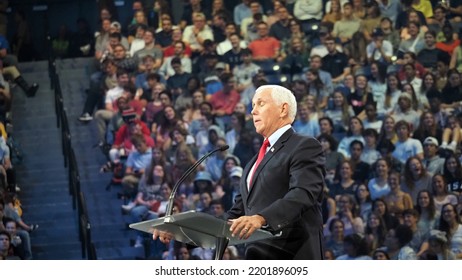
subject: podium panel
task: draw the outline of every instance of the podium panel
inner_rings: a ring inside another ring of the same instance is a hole
[[[130,228],[138,230],[152,234],[154,229],[170,232],[173,236],[173,239],[184,243],[205,248],[215,248],[217,243],[217,239],[228,239],[228,245],[234,245],[252,242],[273,237],[273,234],[267,231],[261,230],[256,231],[247,239],[239,239],[239,237],[232,237],[229,229],[230,225],[225,221],[208,214],[192,210],[192,211],[185,212],[157,219],[130,224]]]

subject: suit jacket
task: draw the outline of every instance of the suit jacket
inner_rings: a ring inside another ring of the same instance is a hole
[[[269,150],[256,170],[249,191],[246,183],[248,174],[256,160],[256,156],[246,165],[241,180],[240,194],[236,196],[234,205],[228,212],[228,218],[233,219],[245,215],[253,215],[258,214],[264,217],[267,223],[267,229],[275,233],[279,233],[277,237],[249,244],[246,253],[247,258],[249,248],[256,249],[258,255],[249,258],[276,259],[323,259],[323,250],[322,246],[323,234],[323,223],[321,209],[325,171],[324,167],[325,159],[320,143],[315,138],[299,135],[289,128]]]

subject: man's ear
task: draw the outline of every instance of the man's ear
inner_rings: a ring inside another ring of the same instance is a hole
[[[280,114],[281,118],[284,118],[288,116],[288,113],[289,107],[287,103],[284,103],[281,108],[281,112]]]

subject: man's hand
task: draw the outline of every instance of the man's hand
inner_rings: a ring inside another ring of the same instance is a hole
[[[254,215],[252,216],[244,216],[229,221],[231,224],[230,231],[232,232],[232,236],[236,236],[238,235],[240,239],[247,239],[258,229],[259,229],[266,224],[266,221],[262,216],[258,215]]]
[[[173,239],[173,235],[170,233],[165,231],[161,231],[156,229],[154,229],[153,234],[153,240],[155,240],[159,239],[162,243],[167,244]]]

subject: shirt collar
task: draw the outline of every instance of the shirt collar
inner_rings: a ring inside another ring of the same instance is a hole
[[[284,133],[292,127],[290,126],[292,125],[288,124],[284,126],[275,131],[272,135],[268,137],[269,143],[270,143],[270,147],[273,146]]]

